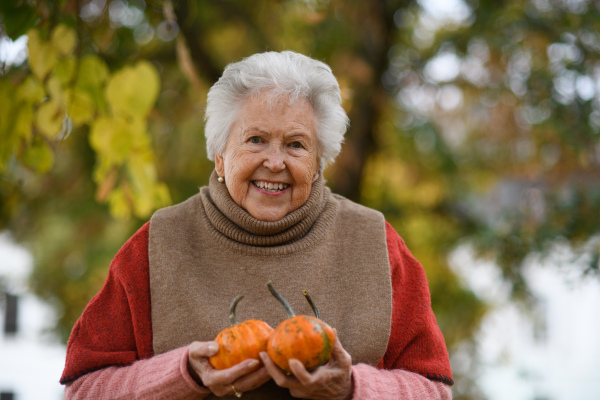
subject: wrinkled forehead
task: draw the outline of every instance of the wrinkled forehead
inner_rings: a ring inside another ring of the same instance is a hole
[[[316,125],[315,113],[310,103],[305,98],[294,98],[285,93],[264,92],[246,98],[240,105],[240,111],[237,119],[244,119],[250,116],[260,116],[264,118],[279,116],[285,116],[288,118],[298,119],[299,118],[309,120],[312,125]]]

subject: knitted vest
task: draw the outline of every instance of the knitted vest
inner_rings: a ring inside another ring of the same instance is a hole
[[[352,357],[353,363],[365,363],[376,366],[385,353],[391,329],[391,284],[384,218],[381,213],[356,204],[340,196],[331,194],[321,177],[315,182],[308,200],[303,206],[276,222],[258,221],[233,202],[224,184],[218,183],[213,172],[208,187],[181,204],[160,210],[152,218],[150,226],[149,252],[152,324],[154,353],[158,354],[199,341],[213,340],[220,331],[229,326],[228,318],[229,304],[236,295],[244,293],[245,297],[237,306],[237,320],[254,319],[264,320],[274,328],[287,317],[283,308],[269,293],[265,283],[272,281],[275,287],[289,302],[297,315],[313,314],[301,291],[307,289],[320,310],[322,319],[336,329],[341,343]],[[244,394],[244,399],[291,399],[288,389],[279,388],[271,381],[257,389]]]

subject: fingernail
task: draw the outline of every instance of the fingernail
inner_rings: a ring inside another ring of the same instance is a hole
[[[254,359],[252,360],[248,363],[248,367],[256,367],[259,363],[259,361]]]
[[[209,352],[214,354],[215,353],[218,351],[218,344],[214,343],[212,343],[208,345],[208,348]]]

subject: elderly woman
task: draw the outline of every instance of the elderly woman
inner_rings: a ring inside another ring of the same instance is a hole
[[[205,130],[209,157],[216,165],[208,186],[183,203],[158,211],[120,250],[111,264],[105,286],[91,301],[76,324],[69,340],[66,364],[61,383],[66,384],[66,398],[121,399],[138,398],[195,399],[236,396],[251,399],[451,399],[451,373],[446,347],[430,306],[430,296],[424,270],[381,214],[329,192],[321,172],[338,155],[348,122],[341,104],[339,85],[326,64],[292,52],[258,54],[228,66],[208,95]],[[298,360],[290,360],[291,375],[282,372],[265,353],[224,370],[214,370],[207,359],[218,351],[215,335],[227,326],[228,303],[239,293],[247,296],[237,309],[240,319],[260,319],[276,327],[286,314],[265,288],[270,280],[299,314],[312,314],[301,293],[307,288],[321,309],[322,318],[338,332],[330,361],[309,373]]]

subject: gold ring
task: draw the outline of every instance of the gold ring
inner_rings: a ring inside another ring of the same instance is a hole
[[[242,397],[242,393],[241,392],[237,392],[237,390],[236,390],[234,385],[232,383],[232,388],[234,392],[234,394],[237,398],[241,398]]]

